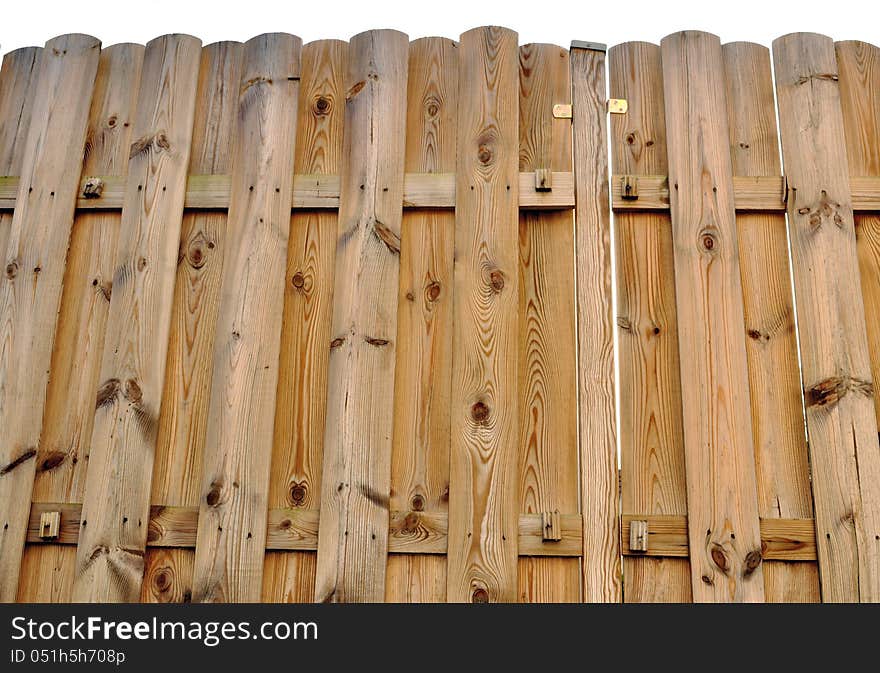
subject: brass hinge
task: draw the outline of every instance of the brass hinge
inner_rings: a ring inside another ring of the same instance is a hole
[[[572,119],[572,104],[555,104],[553,107],[553,117],[559,119]]]
[[[625,114],[628,109],[628,101],[625,99],[610,98],[607,102],[607,109],[610,114]]]

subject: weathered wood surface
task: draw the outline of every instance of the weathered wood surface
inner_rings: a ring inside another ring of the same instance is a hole
[[[471,30],[461,36],[459,50],[459,98],[467,103],[458,107],[458,147],[456,195],[454,298],[454,351],[451,418],[449,537],[447,599],[452,602],[511,602],[517,599],[517,522],[519,509],[517,440],[519,436],[518,355],[519,255],[518,234],[518,73],[517,33],[493,26]]]
[[[791,283],[785,218],[783,214],[739,213],[736,219],[742,284],[759,510],[760,517],[812,519],[813,511],[801,392],[793,295]],[[769,49],[756,44],[740,42],[725,45],[722,49],[727,100],[731,162],[734,173],[742,177],[781,174]],[[819,602],[818,568],[811,564],[767,563],[764,567],[765,597],[768,602]]]
[[[36,502],[82,502],[95,407],[95,391],[98,387],[105,331],[111,296],[116,244],[120,221],[120,213],[79,213],[75,217],[70,240],[45,410],[32,500]],[[121,44],[102,50],[89,117],[82,173],[88,175],[107,173],[126,174],[131,137],[131,124],[144,50],[141,45]],[[26,548],[19,585],[19,600],[30,602],[65,602],[70,600],[75,568],[75,548]]]
[[[131,138],[127,185],[112,276],[112,290],[98,387],[95,393],[95,414],[84,494],[82,530],[77,552],[73,599],[78,602],[133,602],[140,597],[150,499],[150,486],[163,387],[185,185],[189,160],[201,42],[191,36],[169,35],[155,39],[146,46]]]
[[[583,597],[586,602],[620,602],[622,594],[619,525],[619,478],[618,474],[612,291],[611,227],[608,200],[605,52],[588,49],[573,49],[572,66],[574,162],[580,196],[575,212],[577,283],[576,291],[579,441],[581,486],[580,493],[584,527],[582,575]]]
[[[773,45],[784,166],[788,181],[788,218],[800,340],[802,375],[811,461],[822,601],[880,601],[880,460],[872,378],[851,201],[848,191],[846,143],[834,46],[831,38],[809,33],[796,33],[777,39]]]
[[[269,494],[269,507],[286,507],[309,512],[318,512],[321,501],[321,474],[327,394],[327,377],[331,329],[335,255],[338,225],[336,212],[295,212],[290,222],[281,349]],[[348,46],[344,41],[328,40],[306,44],[303,49],[295,159],[295,171],[317,175],[337,174],[341,167]],[[262,600],[272,602],[310,602],[314,600],[316,557],[314,552],[266,553]]]
[[[692,589],[696,602],[763,601],[764,595],[745,337],[742,294],[734,204],[722,54],[718,38],[707,33],[683,32],[663,38],[661,49],[665,103],[677,309],[680,323],[679,340]]]
[[[86,35],[65,35],[49,41],[39,57],[39,66],[21,169],[22,177],[6,246],[0,290],[0,427],[3,433],[0,446],[0,601],[15,601],[32,491],[59,307],[88,118],[90,100],[100,56],[100,42]]]
[[[384,600],[390,485],[402,207],[408,42],[405,34],[384,29],[360,34],[351,39],[346,87],[346,112],[333,308],[323,468],[320,533],[318,550],[315,600],[341,602],[380,601]]]
[[[394,424],[391,478],[391,510],[447,513],[449,494],[450,404],[452,376],[454,212],[438,210],[404,212],[401,239]],[[458,94],[458,44],[445,38],[427,38],[411,42],[409,50],[405,171],[435,174],[454,173],[456,165]],[[391,602],[444,602],[446,595],[446,563],[444,557],[418,557],[395,555],[388,557],[386,599]]]
[[[245,44],[237,102],[238,127],[235,133],[232,160],[232,189],[227,224],[220,302],[215,330],[213,368],[201,491],[199,526],[193,574],[193,600],[199,602],[257,602],[261,598],[265,543],[265,529],[274,426],[290,214],[286,205],[290,203],[296,134],[296,116],[301,70],[301,39],[292,35],[274,32],[253,38]]]
[[[575,267],[574,220],[572,211],[522,212],[519,219],[519,319],[520,511],[532,514],[579,511],[579,493],[577,427],[577,381],[575,337]],[[519,48],[520,75],[519,164],[521,171],[572,171],[572,120],[554,118],[552,111],[555,104],[571,104],[572,92],[568,50],[549,44],[530,44]],[[518,599],[522,602],[578,602],[580,598],[580,561],[573,559],[528,558],[521,558],[518,565]]]
[[[678,323],[675,296],[672,232],[668,213],[616,213],[615,234],[617,273],[617,323],[620,390],[621,500],[623,511],[665,516],[683,516],[687,514],[678,341]],[[611,155],[614,172],[641,175],[667,172],[667,144],[659,46],[639,42],[619,45],[609,51],[610,96],[629,100],[628,114],[611,116]],[[688,559],[627,558],[623,559],[625,602],[690,602],[692,596]]]
[[[181,230],[166,370],[153,473],[151,503],[163,506],[197,506],[201,484],[204,444],[208,420],[215,328],[219,304],[224,252],[226,248],[226,214],[219,212],[193,212],[184,214]],[[200,174],[222,174],[231,172],[232,139],[236,129],[238,89],[241,77],[243,46],[235,42],[222,42],[204,46],[201,56],[189,172]],[[190,550],[164,549],[147,551],[141,597],[143,602],[183,602],[191,599],[194,554]]]

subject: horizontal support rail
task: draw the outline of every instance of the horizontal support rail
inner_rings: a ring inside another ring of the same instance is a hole
[[[404,176],[403,208],[455,208],[455,173],[409,173]],[[574,177],[572,172],[555,172],[551,174],[550,189],[536,189],[535,172],[520,173],[519,197],[521,209],[540,210],[568,209],[574,207]],[[294,176],[291,208],[299,209],[335,209],[339,207],[340,181],[338,175],[310,175],[300,174]],[[120,176],[86,176],[81,182],[77,208],[81,210],[108,210],[121,209],[127,179]],[[228,209],[230,197],[230,177],[226,175],[189,175],[187,182],[185,209]],[[14,209],[19,183],[19,176],[0,177],[0,209]]]
[[[626,515],[622,516],[622,534],[624,555],[688,557],[687,516]],[[447,554],[447,519],[446,512],[391,512],[389,528],[389,553]],[[760,523],[764,560],[815,561],[817,557],[813,519],[778,519],[762,518]],[[580,557],[582,552],[582,527],[580,513],[560,514],[561,540],[544,540],[542,514],[521,514],[519,521],[519,556]],[[271,508],[268,514],[266,549],[276,551],[315,551],[317,547],[319,519],[319,510],[303,509]],[[28,527],[27,542],[33,544],[76,544],[79,538],[81,505],[77,503],[33,503]],[[196,506],[152,506],[148,525],[147,547],[195,548],[199,511]],[[647,521],[647,551],[636,552],[629,550],[630,523],[635,520]],[[46,540],[41,537],[41,516],[48,512],[60,512],[60,525],[57,538]]]
[[[613,175],[612,180],[612,207],[614,211],[659,211],[670,210],[668,177],[664,175]],[[787,187],[784,176],[733,176],[735,206],[737,211],[785,212]],[[859,212],[880,211],[880,177],[850,177],[853,210]]]
[[[654,515],[631,515],[624,514],[622,518],[623,555],[637,556],[688,557],[688,522],[686,516]],[[814,523],[814,519],[790,519],[760,518],[760,525],[763,560],[800,561],[817,561],[817,556]],[[635,551],[630,548],[630,528],[633,521],[647,521],[647,549],[643,551]]]

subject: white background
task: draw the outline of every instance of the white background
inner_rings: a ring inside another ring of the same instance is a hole
[[[220,40],[244,40],[264,32],[291,32],[308,41],[325,38],[349,39],[354,34],[373,28],[396,28],[415,38],[434,35],[456,38],[463,31],[481,25],[498,24],[520,32],[520,43],[549,42],[567,47],[572,39],[614,44],[631,40],[659,41],[664,35],[683,29],[707,30],[720,36],[723,42],[746,40],[770,45],[773,39],[788,32],[805,31],[821,32],[837,39],[857,39],[880,44],[880,15],[875,1],[832,0],[823,2],[780,0],[582,0],[575,2],[556,0],[412,0],[405,2],[398,0],[196,0],[4,0],[0,34],[0,51],[5,52],[23,46],[40,45],[61,33],[82,32],[98,37],[106,45],[121,42],[145,42],[163,33],[182,32],[201,38],[205,44]]]

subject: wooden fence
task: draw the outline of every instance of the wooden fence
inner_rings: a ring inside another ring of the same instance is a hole
[[[7,601],[880,601],[880,448],[873,381],[880,363],[880,49],[812,34],[791,34],[773,43],[774,93],[769,50],[692,31],[610,49],[588,43],[519,46],[515,32],[495,27],[470,30],[455,41],[381,30],[306,44],[286,33],[208,45],[182,34],[102,49],[95,38],[71,34],[5,55],[0,75],[0,290],[0,600]]]

